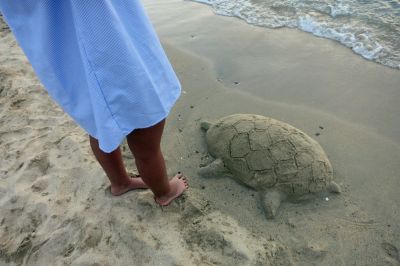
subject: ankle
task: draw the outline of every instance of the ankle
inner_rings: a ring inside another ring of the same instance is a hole
[[[121,188],[129,186],[130,183],[129,180],[125,180],[127,181],[116,182],[111,183],[111,187],[117,188]]]
[[[172,188],[173,187],[169,186],[162,191],[153,191],[153,193],[156,198],[160,198],[167,197],[171,194],[172,190]]]

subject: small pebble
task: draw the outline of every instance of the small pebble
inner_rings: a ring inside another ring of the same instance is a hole
[[[319,126],[319,127],[322,131],[324,128],[323,126]]]
[[[18,197],[14,195],[14,196],[11,197],[10,200],[11,203],[16,203],[18,201]]]
[[[201,186],[201,189],[205,189],[205,186]]]
[[[188,93],[184,90],[181,92],[184,94]]]
[[[189,107],[192,109],[195,107],[192,105]]]
[[[319,136],[321,134],[317,132],[316,134],[315,132],[315,136]]]
[[[327,197],[324,199],[327,201],[329,201],[329,198]]]
[[[236,85],[241,84],[239,82],[235,81],[234,84]]]

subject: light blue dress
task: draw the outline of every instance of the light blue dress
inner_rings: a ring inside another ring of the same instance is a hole
[[[127,135],[135,129],[149,127],[165,119],[181,93],[181,85],[166,55],[143,7],[139,0],[0,0],[0,9],[3,16],[31,64],[36,74],[52,98],[89,134],[99,140],[100,148],[105,152],[110,152],[116,149]]]

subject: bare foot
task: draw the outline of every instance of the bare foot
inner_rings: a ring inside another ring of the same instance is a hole
[[[154,198],[157,203],[163,206],[165,206],[169,205],[171,201],[178,197],[182,195],[184,191],[188,188],[188,184],[185,176],[184,176],[180,173],[176,175],[169,181],[171,189],[170,192],[166,195],[160,197],[156,197]]]
[[[149,187],[147,186],[139,175],[134,175],[136,176],[131,176],[130,180],[130,184],[127,185],[122,187],[114,186],[111,185],[111,194],[114,196],[118,196],[123,194],[131,190],[138,189],[145,189]]]

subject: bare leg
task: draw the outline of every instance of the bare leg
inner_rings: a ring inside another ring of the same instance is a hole
[[[124,166],[120,149],[119,147],[111,153],[106,153],[102,151],[99,147],[98,140],[90,136],[90,144],[94,154],[96,158],[106,173],[111,183],[111,192],[114,196],[118,196],[130,190],[140,188],[148,188],[141,178],[133,178],[129,177]]]
[[[164,120],[153,126],[148,128],[134,130],[127,137],[128,144],[135,158],[136,164],[139,172],[144,181],[154,193],[156,201],[161,205],[167,205],[174,199],[181,195],[188,186],[186,179],[182,174],[178,174],[169,181],[167,176],[164,158],[161,151],[160,144],[165,122]]]

